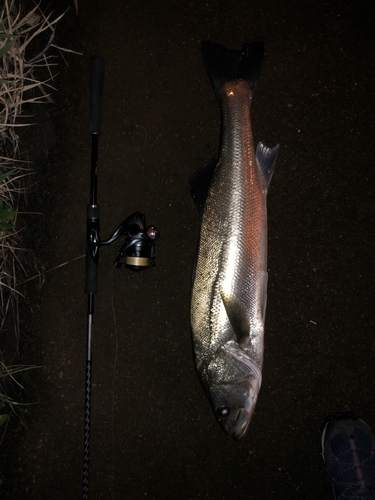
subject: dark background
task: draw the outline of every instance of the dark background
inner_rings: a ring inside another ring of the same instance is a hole
[[[95,308],[89,495],[93,499],[281,499],[328,500],[333,497],[320,454],[320,427],[328,412],[353,409],[375,428],[373,262],[374,240],[374,2],[250,0],[161,1],[79,0],[79,16],[70,1],[61,0],[53,4],[56,16],[70,6],[58,29],[56,43],[84,55],[65,54],[67,66],[60,57],[53,105],[36,110],[38,127],[23,137],[23,144],[33,159],[39,188],[27,198],[29,210],[43,214],[24,216],[24,243],[30,245],[40,266],[47,270],[85,254],[86,206],[89,202],[90,158],[88,65],[91,54],[100,54],[106,61],[102,132],[100,137],[98,198],[101,209],[101,234],[104,239],[132,212],[139,209],[161,232],[155,268],[136,275],[112,267],[120,244],[101,250],[99,288]],[[268,196],[269,222],[269,280],[263,384],[247,437],[237,443],[229,439],[218,426],[195,373],[190,336],[189,313],[190,282],[199,221],[188,187],[188,177],[214,154],[219,144],[219,109],[200,57],[200,42],[207,39],[239,50],[248,40],[263,40],[267,52],[254,97],[252,115],[255,139],[281,148]],[[44,366],[27,375],[28,397],[40,403],[29,408],[25,429],[12,419],[2,451],[3,498],[72,500],[81,498],[83,447],[87,298],[84,293],[85,260],[81,258],[46,275],[43,287],[35,280],[25,285],[21,321],[23,336],[20,361]],[[42,8],[49,12],[48,2],[42,2]]]

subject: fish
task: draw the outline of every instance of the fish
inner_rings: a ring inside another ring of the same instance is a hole
[[[221,109],[221,127],[219,151],[207,164],[189,178],[190,190],[200,215],[200,230],[193,273],[190,309],[190,318],[196,370],[218,421],[223,430],[236,441],[246,435],[254,411],[262,381],[262,371],[264,348],[264,328],[267,297],[267,194],[279,147],[269,148],[260,141],[255,150],[252,132],[250,110],[254,89],[264,57],[263,42],[248,42],[241,50],[232,50],[212,42],[202,42],[201,49],[203,61]]]

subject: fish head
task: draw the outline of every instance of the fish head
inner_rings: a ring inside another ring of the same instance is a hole
[[[246,435],[252,415],[253,415],[257,399],[261,384],[261,370],[241,347],[234,340],[226,343],[212,359],[207,368],[206,386],[211,405],[219,424],[228,435],[237,440]]]

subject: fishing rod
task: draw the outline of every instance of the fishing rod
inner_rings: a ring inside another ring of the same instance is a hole
[[[118,268],[124,266],[134,271],[139,271],[155,265],[155,241],[161,236],[155,226],[146,226],[144,213],[135,212],[125,219],[107,240],[100,240],[100,209],[97,203],[98,146],[98,140],[101,130],[102,101],[104,84],[104,59],[99,56],[91,56],[90,63],[89,79],[90,85],[90,124],[89,129],[92,141],[91,148],[91,177],[90,202],[87,208],[86,264],[86,272],[85,291],[88,295],[87,344],[86,361],[85,421],[84,438],[83,481],[83,500],[88,500],[89,447],[90,441],[91,382],[93,322],[94,314],[94,297],[98,290],[98,273],[99,247],[111,244],[119,238],[125,236],[124,242],[117,255],[113,265]]]

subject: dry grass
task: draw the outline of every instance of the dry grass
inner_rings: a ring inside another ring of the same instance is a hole
[[[23,160],[20,148],[20,133],[28,126],[33,124],[33,117],[25,114],[25,106],[51,102],[51,93],[55,90],[52,85],[57,54],[50,54],[51,49],[66,50],[54,45],[56,25],[63,15],[54,18],[52,13],[46,16],[37,5],[30,11],[25,13],[20,2],[13,0],[5,0],[0,15],[0,367],[0,410],[4,406],[14,407],[14,402],[6,396],[3,387],[3,378],[9,378],[9,374],[18,373],[20,369],[15,372],[4,364],[4,358],[8,359],[8,364],[12,364],[18,349],[19,331],[18,312],[17,271],[22,267],[17,257],[21,240],[17,226],[17,215],[19,203],[25,189],[23,181],[30,171],[28,163]],[[5,356],[2,350],[4,335],[9,335],[9,314],[13,315],[14,352]],[[42,81],[37,76],[42,74],[46,76]],[[5,332],[5,321],[8,327]]]

